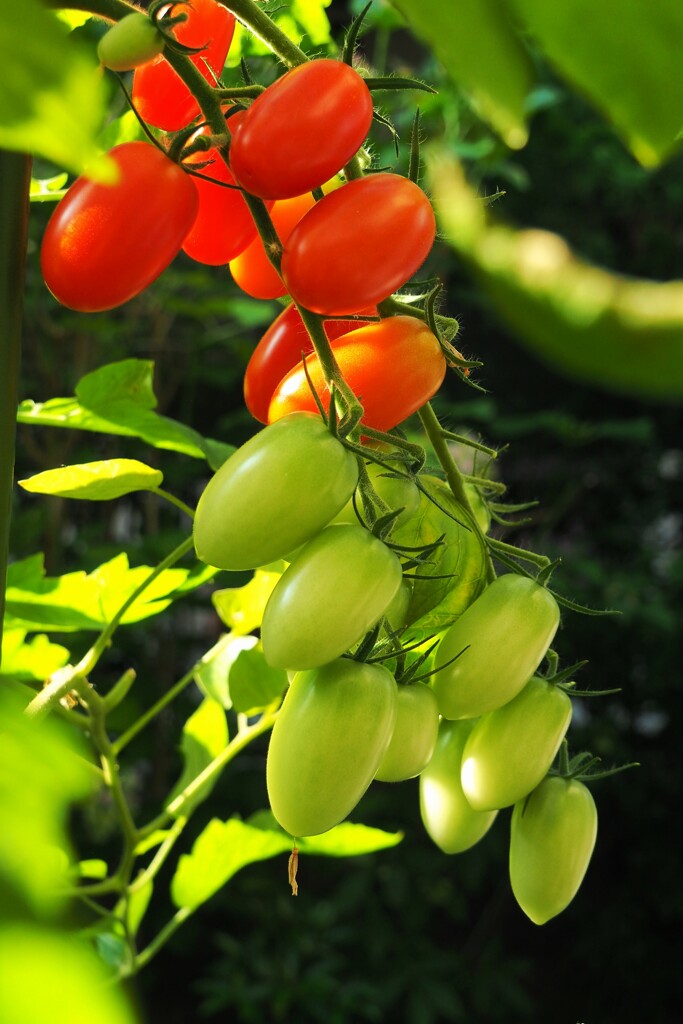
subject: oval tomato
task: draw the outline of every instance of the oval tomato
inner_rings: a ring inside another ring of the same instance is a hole
[[[142,13],[135,12],[125,16],[111,27],[100,39],[97,48],[98,59],[103,66],[115,71],[123,71],[130,70],[158,56],[164,49],[164,38],[148,16]]]
[[[264,199],[290,198],[319,187],[342,168],[357,152],[369,131],[373,114],[372,98],[364,80],[351,66],[337,60],[319,59],[292,68],[272,84],[251,104],[234,135],[230,150],[230,164],[236,179],[245,190]]]
[[[532,676],[548,650],[559,624],[559,607],[548,590],[531,579],[514,574],[508,574],[495,579],[449,629],[442,639],[435,653],[435,671],[433,685],[441,714],[448,719],[473,718],[502,706],[515,697]]]
[[[446,362],[437,338],[423,322],[411,316],[396,316],[350,331],[332,342],[331,347],[344,379],[363,404],[364,410],[362,422],[374,429],[387,431],[401,423],[430,400],[439,388],[445,376]],[[281,380],[274,393],[268,411],[268,421],[272,422],[290,412],[300,410],[315,411],[317,407],[311,388],[311,384],[326,409],[329,405],[329,393],[317,355],[312,354],[304,363],[300,362]]]
[[[541,925],[557,915],[573,900],[585,876],[597,838],[597,810],[591,793],[581,781],[549,776],[525,799],[516,804],[512,815],[509,866],[512,889],[519,906],[534,923]]]
[[[364,664],[340,658],[312,671],[298,673],[294,676],[272,731],[267,758],[266,776],[269,799],[274,816],[285,830],[295,837],[314,835],[327,831],[345,818],[357,804],[370,784],[390,740],[396,716],[396,684],[392,675],[383,666]]]
[[[261,299],[272,299],[284,296],[287,290],[281,278],[268,258],[261,238],[257,236],[241,254],[230,261],[230,272],[236,284],[250,296]],[[291,199],[274,202],[270,212],[270,216],[280,241],[285,244],[299,220],[316,204],[311,192]]]
[[[441,720],[436,746],[430,761],[421,774],[419,784],[421,817],[428,835],[444,853],[451,854],[463,852],[473,846],[486,834],[496,817],[497,811],[482,812],[474,810],[465,798],[460,781],[462,755],[465,743],[474,723],[469,721],[453,722]]]
[[[320,200],[299,223],[285,244],[282,261],[282,275],[288,291],[297,304],[319,314],[329,316],[351,314],[378,304],[408,280],[425,260],[433,244],[436,227],[434,213],[426,194],[409,179],[390,173],[378,173],[348,183]]]
[[[567,693],[539,677],[533,677],[516,697],[503,706],[482,716],[477,722],[465,745],[461,779],[464,792],[471,805],[478,810],[499,809],[516,803],[538,786],[549,770],[569,726],[572,714],[572,703]]]
[[[225,462],[209,482],[198,503],[194,523],[194,540],[198,557],[207,563],[228,570],[251,569],[282,558],[321,530],[345,503],[357,482],[357,464],[355,458],[326,428],[320,418],[301,413],[266,428],[248,441]]]
[[[245,402],[252,416],[263,423],[268,423],[268,408],[274,392],[285,375],[302,360],[302,355],[309,355],[313,350],[313,344],[295,305],[290,304],[273,322],[258,343],[251,356],[245,372],[244,385]],[[343,320],[328,320],[323,323],[326,336],[331,341],[363,325],[357,321]]]
[[[387,782],[396,782],[413,778],[420,774],[429,763],[436,745],[439,727],[438,707],[432,689],[424,683],[417,682],[409,685],[399,685],[397,693],[397,715],[390,742],[375,775],[376,780]]]
[[[330,525],[304,546],[278,582],[269,599],[263,615],[261,639],[266,660],[272,666],[290,670],[315,668],[335,659],[352,647],[381,618],[402,583],[402,570],[398,558],[384,543],[360,526]]]
[[[188,125],[200,111],[198,103],[188,88],[166,60],[165,56],[161,55],[135,70],[133,81],[132,98],[137,111],[147,123],[165,131],[176,131]],[[182,8],[188,19],[174,28],[177,41],[189,47],[201,48],[200,52],[191,55],[190,59],[208,82],[213,85],[222,72],[235,28],[235,16],[215,0],[194,0]],[[169,3],[169,9],[175,5]]]
[[[112,185],[104,185],[82,177],[76,180],[53,212],[43,238],[41,250],[41,267],[47,287],[64,306],[83,312],[96,312],[111,309],[131,299],[157,278],[177,254],[196,216],[198,205],[197,191],[191,178],[159,149],[145,142],[129,142],[116,147],[109,154],[119,169],[119,181]]]

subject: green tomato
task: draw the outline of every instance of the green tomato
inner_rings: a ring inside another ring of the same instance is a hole
[[[302,670],[316,668],[337,658],[355,644],[382,616],[400,587],[403,573],[398,558],[385,544],[362,527],[342,524],[328,526],[303,548],[275,586],[264,611],[261,630],[261,639],[266,660],[273,667]]]
[[[406,619],[412,591],[410,582],[404,579],[391,602],[384,612],[389,628],[395,632],[399,631],[406,623]]]
[[[422,682],[398,686],[397,715],[391,740],[376,775],[377,780],[387,782],[397,782],[416,777],[428,765],[436,746],[439,724],[439,717],[437,703],[431,688]]]
[[[269,799],[274,816],[283,828],[296,838],[326,832],[345,818],[357,804],[370,784],[391,738],[396,716],[396,683],[390,672],[382,666],[363,664],[341,658],[314,670],[298,673],[292,681],[273,729],[268,750],[266,776]]]
[[[402,512],[394,519],[392,529],[404,524],[416,514],[420,504],[420,491],[412,481],[399,475],[392,475],[391,470],[374,463],[369,463],[366,469],[375,490],[392,512],[402,507]],[[358,514],[352,498],[335,518],[335,522],[358,525],[359,513],[364,523],[366,520],[362,499],[357,490],[355,497]]]
[[[516,804],[512,815],[509,868],[513,893],[522,910],[536,924],[543,924],[564,910],[577,893],[587,870],[597,837],[597,810],[591,793],[581,781],[549,776],[527,798]]]
[[[437,743],[432,758],[420,776],[420,807],[422,820],[428,834],[444,853],[451,854],[462,852],[476,844],[488,832],[498,811],[476,811],[470,806],[463,792],[460,779],[463,748],[474,725],[472,721],[451,722],[444,719],[440,723]]]
[[[164,50],[164,38],[147,15],[140,13],[131,13],[112,26],[100,39],[97,49],[98,58],[101,64],[115,71],[124,71],[133,69],[151,60]]]
[[[319,532],[345,504],[357,483],[357,465],[355,457],[331,434],[317,415],[297,411],[267,427],[244,444],[224,463],[209,482],[198,503],[194,523],[194,540],[198,557],[208,564],[227,570],[252,569],[284,557]]]
[[[474,718],[502,706],[515,697],[531,677],[547,652],[559,623],[559,607],[548,590],[531,579],[513,573],[495,579],[444,635],[435,654],[435,672],[433,684],[441,715],[449,719]]]
[[[463,756],[461,779],[464,792],[472,807],[478,810],[500,809],[516,803],[539,785],[550,768],[571,721],[572,705],[569,696],[562,690],[539,677],[533,677],[516,697],[503,706],[482,716],[477,722],[466,743]]]
[[[491,525],[491,516],[486,502],[477,488],[473,483],[464,482],[464,489],[477,522],[483,534],[487,534]]]

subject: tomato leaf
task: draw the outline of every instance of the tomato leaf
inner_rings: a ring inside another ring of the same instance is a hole
[[[230,675],[233,664],[240,653],[253,647],[258,642],[256,637],[232,633],[225,635],[208,651],[195,668],[194,678],[199,688],[204,694],[228,709],[232,707]]]
[[[204,770],[225,747],[228,742],[228,733],[227,722],[223,706],[213,699],[205,698],[197,710],[189,717],[183,728],[181,740],[181,749],[183,760],[183,769],[179,779],[166,801],[167,806]],[[208,797],[215,783],[214,778],[202,786],[183,807],[183,815],[191,813],[197,805]]]
[[[242,650],[236,658],[230,672],[230,693],[234,709],[245,714],[253,714],[269,706],[281,696],[287,686],[287,673],[283,670],[270,667],[266,662],[261,650],[253,648],[248,650]]]
[[[212,601],[220,618],[233,632],[245,635],[260,627],[265,606],[272,591],[279,580],[285,567],[284,563],[278,563],[282,569],[257,569],[252,579],[242,588],[229,588],[217,591],[212,594]]]
[[[347,821],[320,835],[297,839],[297,846],[301,854],[305,853],[335,857],[342,857],[363,855],[396,846],[403,838],[403,832],[392,833],[366,825]],[[254,827],[287,835],[277,823],[271,811],[261,810],[249,817],[248,824]]]
[[[39,634],[27,642],[25,639],[27,630],[20,628],[5,628],[2,638],[2,650],[0,678],[9,678],[28,681],[36,680],[43,681],[68,662],[70,653],[65,647],[51,642],[45,634]]]
[[[98,501],[109,500],[140,490],[156,490],[163,482],[163,473],[136,460],[126,459],[113,459],[104,461],[68,466],[42,472],[18,483],[29,492]]]

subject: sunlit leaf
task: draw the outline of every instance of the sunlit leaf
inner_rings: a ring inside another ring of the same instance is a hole
[[[287,687],[287,674],[284,670],[273,668],[267,664],[262,651],[257,648],[241,651],[231,668],[229,683],[232,703],[235,710],[247,714],[255,714],[278,700]]]
[[[219,616],[225,625],[235,633],[247,634],[260,627],[266,604],[286,565],[282,563],[276,567],[265,569],[257,569],[252,579],[241,588],[228,588],[213,592],[212,601]]]
[[[69,176],[65,173],[61,173],[52,177],[44,179],[39,179],[31,178],[29,195],[31,202],[56,201],[63,197],[67,190],[65,186]]]
[[[25,681],[43,681],[68,662],[71,653],[65,647],[51,642],[45,634],[38,634],[29,641],[25,640],[27,632],[24,628],[5,628],[2,638],[2,658],[0,664],[0,676]]]
[[[259,642],[255,636],[242,636],[238,634],[225,634],[206,654],[195,669],[194,676],[195,681],[202,692],[227,709],[232,707],[230,675],[233,664],[240,653],[253,647]]]
[[[170,804],[214,759],[228,744],[228,732],[226,716],[223,706],[214,700],[206,698],[185,723],[180,743],[183,762],[182,774],[165,803]],[[188,814],[200,803],[209,796],[215,780],[210,780],[201,787],[193,797],[184,804],[183,814]]]
[[[136,460],[126,459],[112,459],[103,461],[73,465],[45,471],[18,482],[23,488],[29,492],[98,501],[111,500],[139,490],[156,490],[163,481],[163,473]]]
[[[342,857],[362,855],[393,847],[403,840],[403,832],[392,833],[358,823],[343,822],[321,835],[297,839],[297,844],[300,854],[307,854]],[[263,810],[257,812],[248,819],[248,825],[268,831],[274,831],[287,835],[278,825],[271,811]]]

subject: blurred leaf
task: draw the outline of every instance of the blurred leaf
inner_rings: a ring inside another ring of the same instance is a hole
[[[61,645],[52,643],[45,634],[36,635],[29,641],[25,640],[27,630],[20,628],[11,628],[5,627],[2,638],[2,657],[0,661],[0,678],[10,678],[26,681],[43,681],[68,662],[70,655],[69,650]]]
[[[126,142],[145,140],[146,136],[137,118],[131,109],[108,122],[98,137],[98,143],[107,152],[116,146]]]
[[[30,184],[30,202],[56,201],[62,198],[66,193],[67,189],[64,187],[68,179],[67,173],[61,173],[52,177],[45,179],[36,179],[32,178]]]
[[[306,35],[313,47],[328,47],[332,45],[329,20],[324,10],[330,6],[331,0],[291,0],[285,11],[280,3],[271,4],[267,11],[279,30],[299,46],[303,39]],[[242,57],[270,55],[271,49],[238,21],[236,26],[227,61],[227,67],[237,67]]]
[[[255,636],[243,636],[236,634],[226,634],[206,654],[196,668],[194,674],[195,681],[202,692],[227,709],[232,707],[230,673],[235,660],[242,651],[250,649],[259,642]]]
[[[82,12],[70,10],[57,10],[55,13],[56,17],[67,25],[70,29],[74,29],[80,27],[86,23],[93,16],[88,12]]]
[[[402,13],[415,35],[423,40],[432,48],[452,79],[470,93],[481,113],[510,148],[522,148],[528,139],[525,118],[525,99],[533,84],[533,72],[528,56],[510,22],[506,4],[500,0],[460,0],[456,3],[445,3],[441,0],[391,0],[395,7]]]
[[[638,0],[602,0],[597,5],[591,0],[564,0],[560,3],[549,3],[545,0],[512,0],[512,5],[563,77],[585,94],[615,125],[638,160],[645,166],[656,166],[676,148],[683,124],[683,80],[680,73],[680,41],[683,37],[683,6],[679,0],[658,0],[649,4]]]
[[[297,846],[300,853],[338,857],[362,855],[393,847],[403,840],[403,832],[391,833],[358,823],[344,822],[320,835],[297,839]],[[287,836],[277,823],[271,811],[263,810],[257,812],[248,819],[248,825],[268,831],[274,831]]]
[[[241,588],[228,588],[216,591],[212,595],[212,602],[223,623],[235,633],[247,634],[260,627],[266,603],[285,568],[284,563],[279,563],[275,566],[256,570],[251,580]]]
[[[237,711],[250,715],[258,712],[269,706],[278,700],[287,687],[288,681],[286,670],[269,667],[261,650],[256,648],[241,651],[231,666],[229,684],[233,708]]]
[[[127,899],[122,898],[115,907],[114,913],[118,918],[126,920],[126,930],[129,936],[136,936],[149,905],[153,892],[153,881],[150,879],[138,888],[134,884],[128,889]],[[123,925],[119,921],[117,927],[121,929],[121,937],[125,939],[123,932]]]
[[[163,473],[136,460],[126,459],[110,459],[110,460],[67,466],[39,473],[25,480],[17,481],[28,492],[99,501],[110,500],[139,490],[154,490],[162,485]]]
[[[136,844],[134,852],[137,857],[141,856],[160,845],[168,836],[171,830],[165,829],[156,830]]]
[[[188,718],[183,728],[180,746],[183,760],[183,768],[181,776],[166,800],[166,805],[170,804],[214,759],[227,746],[228,740],[227,720],[223,706],[211,698],[205,698],[197,710]],[[184,815],[190,814],[200,803],[208,797],[216,781],[210,780],[198,790],[191,800],[185,803],[183,810]]]
[[[108,864],[103,860],[97,859],[80,860],[77,866],[79,877],[94,880],[102,880],[107,877],[108,871]]]
[[[661,283],[627,278],[592,266],[578,259],[560,236],[540,230],[512,230],[486,218],[485,211],[465,181],[461,168],[448,157],[431,159],[431,183],[444,239],[466,260],[493,299],[495,307],[519,339],[549,363],[571,375],[607,389],[655,398],[680,398],[683,394],[683,281]]]
[[[97,950],[103,962],[116,973],[126,961],[128,954],[128,949],[127,944],[123,935],[106,931],[96,935],[95,940]]]

